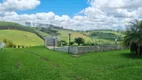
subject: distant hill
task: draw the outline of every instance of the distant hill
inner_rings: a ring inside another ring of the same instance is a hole
[[[121,41],[122,41],[124,36],[126,36],[122,33],[124,32],[120,32],[111,30],[93,30],[91,31],[83,32],[83,34],[87,36],[92,38],[93,39],[98,43],[101,44],[101,43],[106,44],[108,43],[109,45],[109,43],[114,44],[115,44],[115,42],[116,38],[118,42],[121,43]]]
[[[11,22],[7,22],[1,21],[0,24],[0,30],[19,30],[33,33],[40,37],[40,38],[44,40],[44,36],[43,36],[39,33],[37,32],[39,31],[34,30],[34,28],[26,26],[21,25],[17,23]]]
[[[29,32],[34,34],[41,38],[43,41],[44,39],[44,37],[47,36],[57,36],[60,40],[64,40],[68,42],[68,33],[70,32],[72,33],[71,40],[72,41],[74,41],[75,38],[80,37],[84,38],[86,43],[104,44],[115,44],[115,39],[117,39],[119,43],[120,41],[121,43],[122,38],[123,40],[124,34],[121,32],[120,32],[109,30],[98,30],[82,31],[75,31],[67,29],[61,28],[63,27],[59,27],[52,25],[51,24],[48,28],[44,27],[30,27],[21,25],[16,23],[10,22],[0,22],[0,31],[3,30],[7,30],[6,34],[7,33],[9,29],[9,31],[13,30],[17,30]],[[23,35],[23,33],[19,33],[19,35]],[[42,42],[41,42],[42,44],[44,43]],[[1,33],[0,35],[2,35]],[[13,36],[15,36],[14,34]],[[24,36],[23,38],[25,38]],[[15,39],[17,39],[16,37]],[[21,41],[22,43],[22,40]]]
[[[117,39],[119,43],[120,43],[124,36],[124,34],[120,32],[109,30],[98,30],[84,31],[76,31],[65,29],[61,29],[51,28],[58,31],[59,35],[57,35],[61,41],[62,40],[68,41],[68,33],[71,32],[72,33],[71,40],[72,41],[74,41],[74,38],[79,37],[80,37],[84,38],[86,43],[90,43],[101,44],[116,44],[115,39]]]

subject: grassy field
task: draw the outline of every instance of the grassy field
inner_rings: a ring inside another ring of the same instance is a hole
[[[33,33],[23,31],[17,30],[0,30],[0,41],[3,41],[5,39],[12,41],[15,45],[19,45],[30,46],[37,46],[45,44],[44,43],[44,41],[36,35]]]
[[[95,52],[81,55],[76,57],[66,53],[58,52],[51,51],[42,47],[32,47],[34,48],[16,49],[10,49],[6,48],[2,50],[0,50],[0,80],[141,80],[142,78],[142,57],[138,57],[130,55],[129,51],[125,50],[119,51],[97,52]]]

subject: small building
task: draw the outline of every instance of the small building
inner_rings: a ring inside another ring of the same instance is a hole
[[[54,36],[48,36],[43,38],[45,39],[44,42],[45,47],[51,46],[55,46],[53,47],[57,46],[58,42],[58,38]]]

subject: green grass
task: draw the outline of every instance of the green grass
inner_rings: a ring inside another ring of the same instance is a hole
[[[117,51],[99,52],[95,52],[81,55],[82,56],[74,57],[70,54],[59,52],[57,52],[51,51],[42,47],[32,47],[34,48],[16,49],[9,49],[7,48],[0,51],[0,80],[141,80],[142,78],[141,73],[142,75],[142,57],[138,57],[130,55],[129,51],[125,50]]]
[[[41,35],[43,37],[49,36],[50,35],[46,33],[38,30],[34,30]]]
[[[0,30],[0,40],[3,41],[5,39],[12,41],[15,45],[19,45],[30,46],[37,46],[45,44],[44,43],[44,41],[36,35],[33,33],[23,31],[15,30]]]

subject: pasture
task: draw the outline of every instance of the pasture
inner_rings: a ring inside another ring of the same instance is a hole
[[[36,47],[21,49],[4,48],[3,50],[0,50],[0,80],[141,80],[142,76],[141,77],[142,71],[142,57],[138,57],[131,54],[130,54],[128,50],[113,51],[103,52],[97,52],[89,53],[81,55],[74,55],[61,52],[52,51],[40,46],[41,47]]]
[[[44,44],[44,41],[39,37],[35,34],[30,32],[23,31],[17,30],[0,30],[0,41],[3,41],[5,39],[9,40],[16,45],[32,46],[39,46]]]

